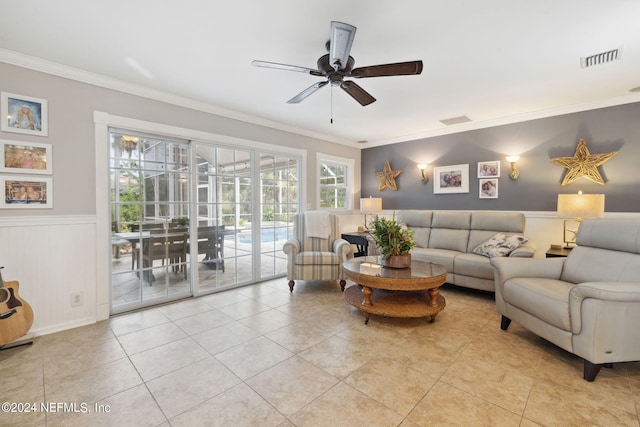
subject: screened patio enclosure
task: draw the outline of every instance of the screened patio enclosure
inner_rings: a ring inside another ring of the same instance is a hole
[[[119,131],[111,131],[111,194],[112,246],[111,267],[112,312],[116,313],[181,298],[249,284],[281,275],[286,272],[286,260],[281,246],[291,236],[293,216],[299,211],[299,159],[275,153],[189,141],[180,141]]]

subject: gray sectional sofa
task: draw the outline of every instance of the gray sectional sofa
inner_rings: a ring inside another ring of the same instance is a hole
[[[514,212],[403,210],[396,213],[396,219],[406,224],[414,233],[416,244],[411,253],[413,259],[429,261],[445,266],[448,273],[446,282],[465,287],[495,292],[494,270],[490,262],[490,257],[473,253],[474,249],[486,242],[498,233],[506,233],[510,237],[522,238],[525,227],[525,214]],[[506,255],[512,257],[533,257],[536,247],[534,242],[526,241]]]

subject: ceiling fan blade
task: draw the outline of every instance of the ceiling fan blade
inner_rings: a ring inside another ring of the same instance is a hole
[[[321,88],[328,84],[328,81],[322,81],[324,82],[319,82],[311,86],[292,98],[288,101],[286,102],[292,104],[293,104],[301,102],[303,100]]]
[[[250,63],[254,66],[268,68],[278,69],[290,71],[300,72],[317,76],[324,76],[319,70],[303,67],[291,65],[277,63],[257,60],[255,60]]]
[[[331,23],[331,35],[329,47],[330,64],[337,71],[346,67],[348,63],[349,57],[357,27],[341,22],[333,21]]]
[[[354,82],[350,81],[345,81],[341,83],[340,87],[346,92],[350,95],[363,106],[369,105],[377,100],[367,92],[361,87]]]
[[[416,75],[421,74],[423,68],[423,64],[421,60],[413,61],[372,66],[360,67],[352,70],[349,76],[356,78],[378,77],[385,76],[410,75]]]

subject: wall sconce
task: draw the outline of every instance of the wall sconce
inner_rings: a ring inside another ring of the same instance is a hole
[[[426,164],[418,164],[417,166],[418,168],[421,172],[421,179],[423,183],[427,183],[429,180],[428,174],[425,173],[426,170],[428,165]]]
[[[584,194],[580,191],[576,194],[558,194],[557,205],[558,216],[572,219],[564,221],[564,238],[565,248],[567,248],[575,246],[575,240],[580,223],[584,217],[597,218],[604,216],[605,198],[605,194]]]
[[[509,174],[509,177],[513,180],[518,180],[520,173],[518,169],[516,168],[515,164],[520,158],[520,156],[515,155],[517,156],[507,156],[506,159],[510,164],[511,166],[511,170]]]

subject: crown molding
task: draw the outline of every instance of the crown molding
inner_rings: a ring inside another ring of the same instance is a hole
[[[0,48],[0,61],[13,65],[88,84],[179,106],[204,112],[227,118],[312,138],[346,145],[356,148],[360,148],[357,142],[319,133],[254,116],[188,98],[183,97],[90,72],[85,71],[50,61],[26,55],[6,49]]]
[[[26,55],[0,47],[0,61],[13,65],[117,91],[200,111],[231,119],[325,141],[333,142],[355,148],[362,149],[413,141],[439,136],[453,134],[545,118],[621,105],[640,102],[640,92],[634,92],[616,97],[557,107],[482,121],[474,121],[412,134],[407,134],[388,139],[372,140],[365,143],[361,143],[292,126],[239,112],[203,102],[111,78],[42,59]]]
[[[640,93],[630,93],[620,96],[577,104],[566,105],[532,112],[519,114],[490,120],[464,123],[444,128],[440,128],[423,132],[401,136],[389,139],[369,141],[364,148],[368,148],[405,142],[414,141],[427,138],[476,130],[529,121],[568,114],[640,102]]]

